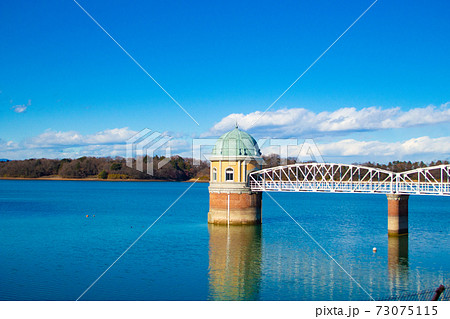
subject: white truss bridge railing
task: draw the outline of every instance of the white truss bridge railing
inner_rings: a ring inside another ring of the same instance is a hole
[[[443,165],[421,168],[397,173],[376,168],[356,165],[325,163],[299,163],[275,167],[255,171],[249,174],[249,185],[253,191],[309,192],[330,192],[353,193],[412,194],[423,195],[445,195],[450,196],[450,165]]]

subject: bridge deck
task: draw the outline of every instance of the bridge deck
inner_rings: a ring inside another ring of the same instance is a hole
[[[249,176],[249,184],[252,190],[257,191],[307,192],[365,193],[400,194],[435,195],[450,196],[450,165],[442,165],[398,173],[391,172],[374,168],[354,165],[315,163],[295,164],[271,168],[253,172]]]

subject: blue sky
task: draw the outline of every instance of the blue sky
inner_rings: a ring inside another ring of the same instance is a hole
[[[124,143],[129,136],[145,128],[174,135],[173,152],[188,156],[192,137],[216,137],[232,128],[235,120],[256,137],[315,139],[325,157],[347,162],[369,160],[422,159],[426,161],[449,158],[450,86],[450,23],[448,17],[450,5],[449,1],[395,1],[379,0],[252,128],[251,125],[282,92],[363,12],[371,5],[373,1],[196,1],[78,1],[201,125],[194,123],[72,0],[35,2],[6,0],[0,2],[0,158],[20,159],[34,157],[62,157],[123,155]]]

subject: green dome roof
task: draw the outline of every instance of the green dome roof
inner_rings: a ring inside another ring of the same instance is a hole
[[[261,156],[260,150],[256,141],[252,136],[245,132],[240,130],[236,127],[235,129],[221,136],[216,143],[213,149],[212,154],[214,156]]]

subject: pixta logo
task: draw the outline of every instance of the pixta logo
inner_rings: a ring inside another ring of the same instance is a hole
[[[300,140],[295,138],[262,138],[257,140],[257,144],[263,155],[275,154],[280,156],[280,165],[286,165],[289,157],[299,163],[304,162],[308,162],[325,163],[325,162],[317,145],[313,139]],[[200,139],[193,139],[192,148],[193,165],[199,165],[201,160],[205,160],[209,161],[212,154],[213,148],[218,139],[202,138]],[[252,141],[245,139],[240,141],[242,147],[249,149],[253,148]],[[253,158],[259,161],[259,155],[247,154],[247,158]],[[226,159],[233,160],[235,156],[221,155],[222,159]],[[237,140],[233,143],[229,143],[233,145],[237,145]],[[263,160],[262,164],[265,164]]]
[[[138,133],[127,140],[126,147],[126,165],[131,168],[134,168],[139,171],[144,172],[152,176],[154,172],[154,166],[153,159],[157,152],[160,153],[165,150],[165,158],[157,163],[157,169],[159,169],[170,161],[171,153],[171,149],[168,143],[171,139],[171,137],[149,129],[145,128]],[[136,159],[134,166],[134,158]],[[144,168],[144,163],[146,164]]]

